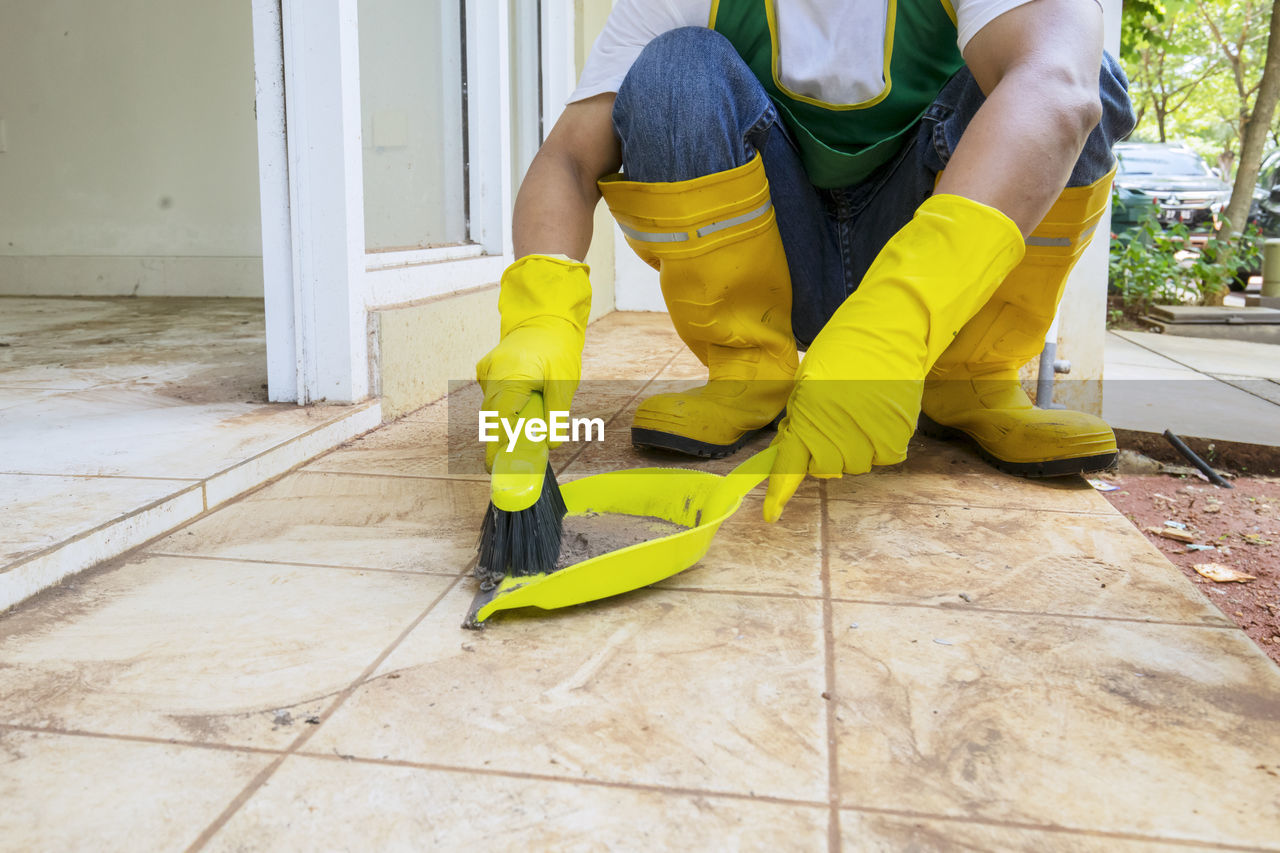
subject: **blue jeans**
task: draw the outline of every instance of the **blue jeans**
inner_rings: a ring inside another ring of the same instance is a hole
[[[764,89],[724,36],[708,28],[688,27],[665,32],[645,47],[620,87],[613,110],[613,122],[622,146],[624,170],[630,180],[649,182],[682,181],[739,167],[761,151],[791,276],[793,294],[792,329],[800,349],[806,348],[840,305],[854,291],[881,248],[909,219],[933,190],[937,173],[943,169],[984,97],[968,69],[963,67],[944,87],[900,152],[860,183],[833,190],[818,189],[809,182],[795,144]],[[1091,133],[1067,186],[1089,185],[1105,175],[1113,165],[1112,145],[1130,133],[1135,122],[1124,72],[1108,53],[1099,72],[1103,119]]]

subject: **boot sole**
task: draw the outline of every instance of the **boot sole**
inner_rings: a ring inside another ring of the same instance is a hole
[[[1009,462],[993,455],[967,433],[962,430],[940,424],[921,412],[918,422],[918,429],[923,435],[942,440],[961,440],[973,446],[985,461],[1004,473],[1030,478],[1043,478],[1095,473],[1111,467],[1118,457],[1118,451],[1088,456],[1030,462]]]
[[[781,412],[771,422],[760,428],[745,433],[734,442],[728,445],[718,445],[652,429],[631,427],[631,442],[634,447],[664,450],[698,458],[717,459],[732,455],[761,433],[775,430],[786,412]]]

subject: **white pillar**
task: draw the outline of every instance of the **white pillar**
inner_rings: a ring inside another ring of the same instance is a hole
[[[1103,389],[1103,356],[1106,334],[1106,308],[1111,212],[1109,204],[1092,241],[1071,273],[1058,314],[1057,357],[1071,362],[1071,372],[1055,386],[1055,403],[1101,416]],[[1118,57],[1120,45],[1121,0],[1102,0],[1104,12],[1105,49]]]
[[[264,264],[268,341],[269,392],[272,400],[352,402],[367,398],[370,388],[367,323],[363,289],[365,262],[357,17],[355,0],[253,0],[257,77]]]

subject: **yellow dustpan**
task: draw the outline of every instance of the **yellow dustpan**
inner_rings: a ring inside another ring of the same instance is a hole
[[[690,567],[704,556],[719,526],[737,511],[745,495],[769,475],[777,450],[771,447],[750,457],[726,475],[675,468],[643,468],[593,475],[561,485],[561,492],[569,514],[606,513],[655,517],[691,528],[607,553],[550,573],[505,578],[490,590],[481,590],[473,601],[464,627],[477,628],[496,611],[529,606],[553,609],[605,598],[653,584]]]

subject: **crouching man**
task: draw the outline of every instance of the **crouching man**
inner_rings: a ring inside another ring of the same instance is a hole
[[[518,194],[514,222],[516,261],[502,277],[502,340],[477,366],[487,408],[514,415],[535,389],[546,392],[548,409],[567,409],[577,383],[590,296],[586,256],[594,207],[602,194],[632,248],[657,270],[672,322],[683,341],[708,368],[708,382],[692,391],[656,395],[641,403],[632,426],[632,442],[708,458],[731,454],[761,430],[777,425],[779,450],[765,505],[765,517],[775,521],[805,475],[835,477],[902,461],[914,429],[972,440],[991,464],[1010,473],[1043,476],[1094,471],[1109,466],[1117,451],[1108,425],[1087,413],[1037,410],[1022,390],[1017,370],[1041,349],[1068,277],[1104,212],[1114,167],[1111,146],[1133,128],[1124,72],[1102,49],[1102,11],[1095,0],[619,0],[593,49],[571,101],[535,158]]]

